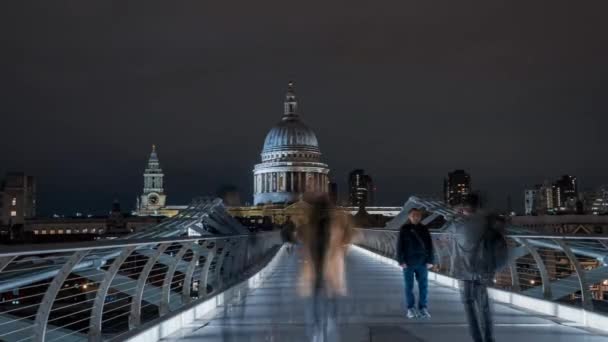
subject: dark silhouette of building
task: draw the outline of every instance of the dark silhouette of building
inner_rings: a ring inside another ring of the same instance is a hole
[[[363,169],[356,169],[350,172],[348,181],[349,187],[349,205],[355,207],[359,207],[372,206],[374,203],[374,198],[375,188],[371,176],[366,174]]]
[[[0,225],[9,226],[23,224],[26,219],[36,216],[36,183],[34,177],[25,175],[24,173],[8,173],[3,181],[0,185]]]
[[[461,204],[466,197],[472,192],[471,185],[471,179],[470,175],[463,170],[456,170],[449,173],[447,178],[444,181],[444,199],[447,204],[452,206],[456,205]]]
[[[11,234],[10,239],[5,237],[0,241],[6,243],[20,244],[21,243],[48,243],[74,241],[89,241],[93,240],[124,237],[129,234],[141,231],[147,227],[153,225],[157,224],[165,218],[161,216],[135,216],[122,212],[120,204],[115,200],[109,215],[95,216],[57,217],[48,218],[40,217],[26,219],[23,224],[14,225],[11,229]]]
[[[223,185],[216,193],[217,197],[221,198],[226,206],[231,207],[237,206],[241,206],[241,198],[240,193],[237,187],[232,185]]]

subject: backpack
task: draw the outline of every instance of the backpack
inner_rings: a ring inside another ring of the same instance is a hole
[[[482,237],[483,254],[485,254],[481,257],[487,261],[488,271],[496,272],[507,266],[509,258],[508,244],[504,233],[502,224],[495,216],[488,216],[487,221],[487,228]]]

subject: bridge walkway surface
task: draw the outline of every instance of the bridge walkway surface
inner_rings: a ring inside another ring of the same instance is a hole
[[[404,299],[402,273],[397,267],[386,264],[367,255],[356,249],[351,249],[347,257],[347,273],[349,296],[341,301],[338,308],[338,322],[339,342],[353,342],[410,341],[415,342],[446,341],[450,342],[471,341],[459,291],[431,282],[429,308],[433,318],[426,320],[408,320],[404,314],[403,303]],[[172,342],[183,341],[285,341],[289,342],[310,341],[306,336],[305,301],[297,295],[298,265],[301,261],[296,250],[291,254],[284,254],[274,272],[267,277],[258,289],[253,290],[241,300],[218,308],[209,317],[198,321],[165,339]],[[586,330],[549,316],[543,316],[511,306],[495,303],[494,310],[496,342],[525,342],[608,342],[608,336]]]

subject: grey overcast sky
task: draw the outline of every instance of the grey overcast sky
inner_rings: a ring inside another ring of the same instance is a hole
[[[132,207],[143,183],[142,174],[152,143],[157,144],[170,204],[186,203],[194,196],[214,193],[221,184],[236,184],[245,200],[251,200],[252,167],[258,160],[265,133],[280,119],[287,80],[295,79],[304,121],[316,131],[324,157],[343,192],[348,171],[362,167],[376,179],[379,204],[402,204],[411,193],[439,194],[446,172],[462,167],[472,174],[474,188],[485,191],[495,207],[504,207],[509,193],[520,208],[525,187],[567,173],[577,175],[583,188],[608,183],[607,139],[608,117],[608,1],[453,1],[353,0],[335,1],[10,1],[0,4],[0,147],[0,172],[21,170],[38,178],[40,212],[106,212],[117,197],[126,209]]]

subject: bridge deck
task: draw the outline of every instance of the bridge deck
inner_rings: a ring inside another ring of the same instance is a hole
[[[448,341],[453,342],[470,341],[459,291],[430,283],[430,311],[433,317],[429,320],[409,320],[404,317],[403,304],[403,282],[401,272],[396,268],[372,259],[352,249],[347,258],[347,271],[350,296],[339,304],[338,321],[339,340],[351,342],[366,341]],[[241,302],[227,305],[216,311],[209,320],[196,322],[191,327],[176,334],[166,340],[239,341],[307,341],[305,334],[305,303],[295,294],[299,259],[295,253],[283,257],[274,273],[265,280],[261,287],[253,291]],[[599,336],[549,317],[543,317],[504,305],[494,304],[496,341],[573,342],[583,341],[590,342],[608,341],[608,336]]]

